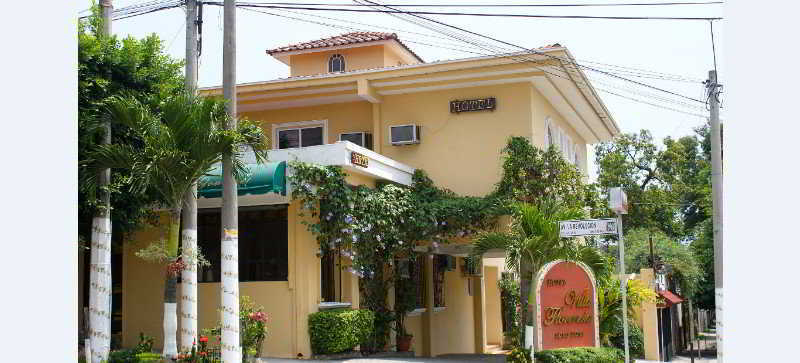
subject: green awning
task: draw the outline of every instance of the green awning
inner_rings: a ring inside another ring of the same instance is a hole
[[[261,164],[247,164],[246,168],[248,172],[248,176],[246,182],[238,184],[238,195],[276,193],[286,196],[286,161],[280,162],[272,162]],[[222,194],[222,184],[221,167],[215,167],[208,175],[201,178],[198,184],[198,197],[209,198],[219,198]]]

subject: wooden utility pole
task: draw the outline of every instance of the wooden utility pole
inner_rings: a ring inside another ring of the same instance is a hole
[[[221,340],[222,358],[223,363],[241,363],[241,354],[239,324],[238,234],[238,214],[237,183],[232,172],[232,155],[228,154],[223,157],[222,169],[223,173],[222,210],[221,222],[222,226],[221,259],[221,267],[222,273],[221,282],[222,324]],[[228,116],[227,129],[233,129],[237,128],[236,111],[236,83],[235,70],[236,64],[235,11],[235,0],[224,0],[223,66],[223,95],[227,102],[226,108]]]
[[[187,266],[181,273],[182,282],[181,287],[180,351],[190,351],[193,343],[197,341],[197,273],[197,188],[196,182],[185,195],[182,210],[182,231],[181,235],[182,257]],[[198,13],[198,0],[186,0],[186,43],[185,88],[188,93],[195,94],[197,87],[197,71],[198,57],[197,53]]]
[[[98,190],[100,202],[92,223],[90,266],[89,326],[90,344],[84,348],[90,350],[92,363],[99,363],[108,359],[110,349],[112,301],[111,238],[111,222],[110,195],[108,188],[110,181],[110,169],[104,169],[99,172],[98,179]],[[98,31],[98,37],[109,37],[111,33],[111,17],[113,8],[111,0],[100,0],[102,25]],[[111,144],[111,126],[107,120],[102,127],[101,144]]]
[[[711,147],[712,181],[713,212],[712,216],[713,228],[714,250],[715,296],[716,313],[715,318],[716,323],[717,363],[723,363],[723,327],[722,321],[723,315],[723,266],[722,262],[723,254],[723,204],[722,195],[723,187],[721,137],[719,115],[719,101],[718,97],[721,87],[717,82],[717,75],[715,70],[711,70],[706,84],[710,109],[710,135]]]

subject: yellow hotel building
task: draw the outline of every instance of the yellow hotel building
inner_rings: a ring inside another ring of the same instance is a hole
[[[330,306],[359,306],[358,278],[345,270],[348,260],[318,256],[319,245],[298,216],[298,202],[291,199],[291,185],[278,189],[286,172],[280,162],[294,159],[325,165],[339,165],[348,173],[349,184],[373,186],[381,179],[409,185],[415,168],[423,168],[437,185],[464,195],[481,196],[490,193],[501,176],[501,150],[510,136],[525,136],[539,148],[555,143],[569,160],[587,173],[587,145],[611,139],[621,131],[566,47],[557,44],[523,53],[480,57],[426,63],[400,41],[394,33],[351,33],[266,51],[290,67],[290,78],[237,85],[238,116],[259,121],[273,146],[268,158],[273,168],[264,175],[269,188],[249,185],[240,186],[239,206],[240,250],[240,292],[265,308],[270,317],[268,334],[260,355],[270,357],[311,357],[307,315]],[[418,357],[451,353],[483,353],[503,342],[498,281],[504,269],[503,255],[485,256],[481,273],[463,271],[462,258],[469,253],[464,240],[434,248],[435,256],[455,256],[422,259],[428,299],[407,318],[407,328],[414,337],[412,349]],[[121,335],[124,348],[137,344],[139,331],[156,337],[155,347],[162,345],[163,267],[140,260],[134,253],[166,233],[164,228],[145,227],[126,242],[122,255]],[[199,192],[198,243],[213,266],[198,272],[198,328],[209,328],[218,321],[219,292],[220,198],[212,191]],[[222,95],[221,87],[200,89],[202,95]],[[430,246],[419,246],[425,254]]]

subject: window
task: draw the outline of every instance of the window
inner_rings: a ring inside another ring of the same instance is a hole
[[[269,207],[239,208],[239,281],[288,281],[288,219],[286,206]],[[198,210],[198,245],[211,266],[205,267],[198,271],[198,282],[220,282],[221,258],[221,218],[220,208]]]
[[[329,71],[330,72],[341,72],[345,71],[345,62],[343,56],[339,54],[335,54],[330,57],[328,65]]]
[[[280,124],[273,125],[273,135],[274,143],[273,147],[276,149],[285,149],[312,146],[321,145],[325,143],[327,133],[326,130],[327,122],[323,120],[321,121],[305,121]]]

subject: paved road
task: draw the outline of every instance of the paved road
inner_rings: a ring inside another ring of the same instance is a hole
[[[333,361],[282,359],[274,358],[261,358],[259,362],[280,363],[317,362],[342,362],[365,363],[402,362],[424,362],[441,363],[464,362],[480,362],[501,363],[505,362],[505,355],[479,354],[448,354],[432,358],[425,358],[421,357],[413,358],[359,358]]]

